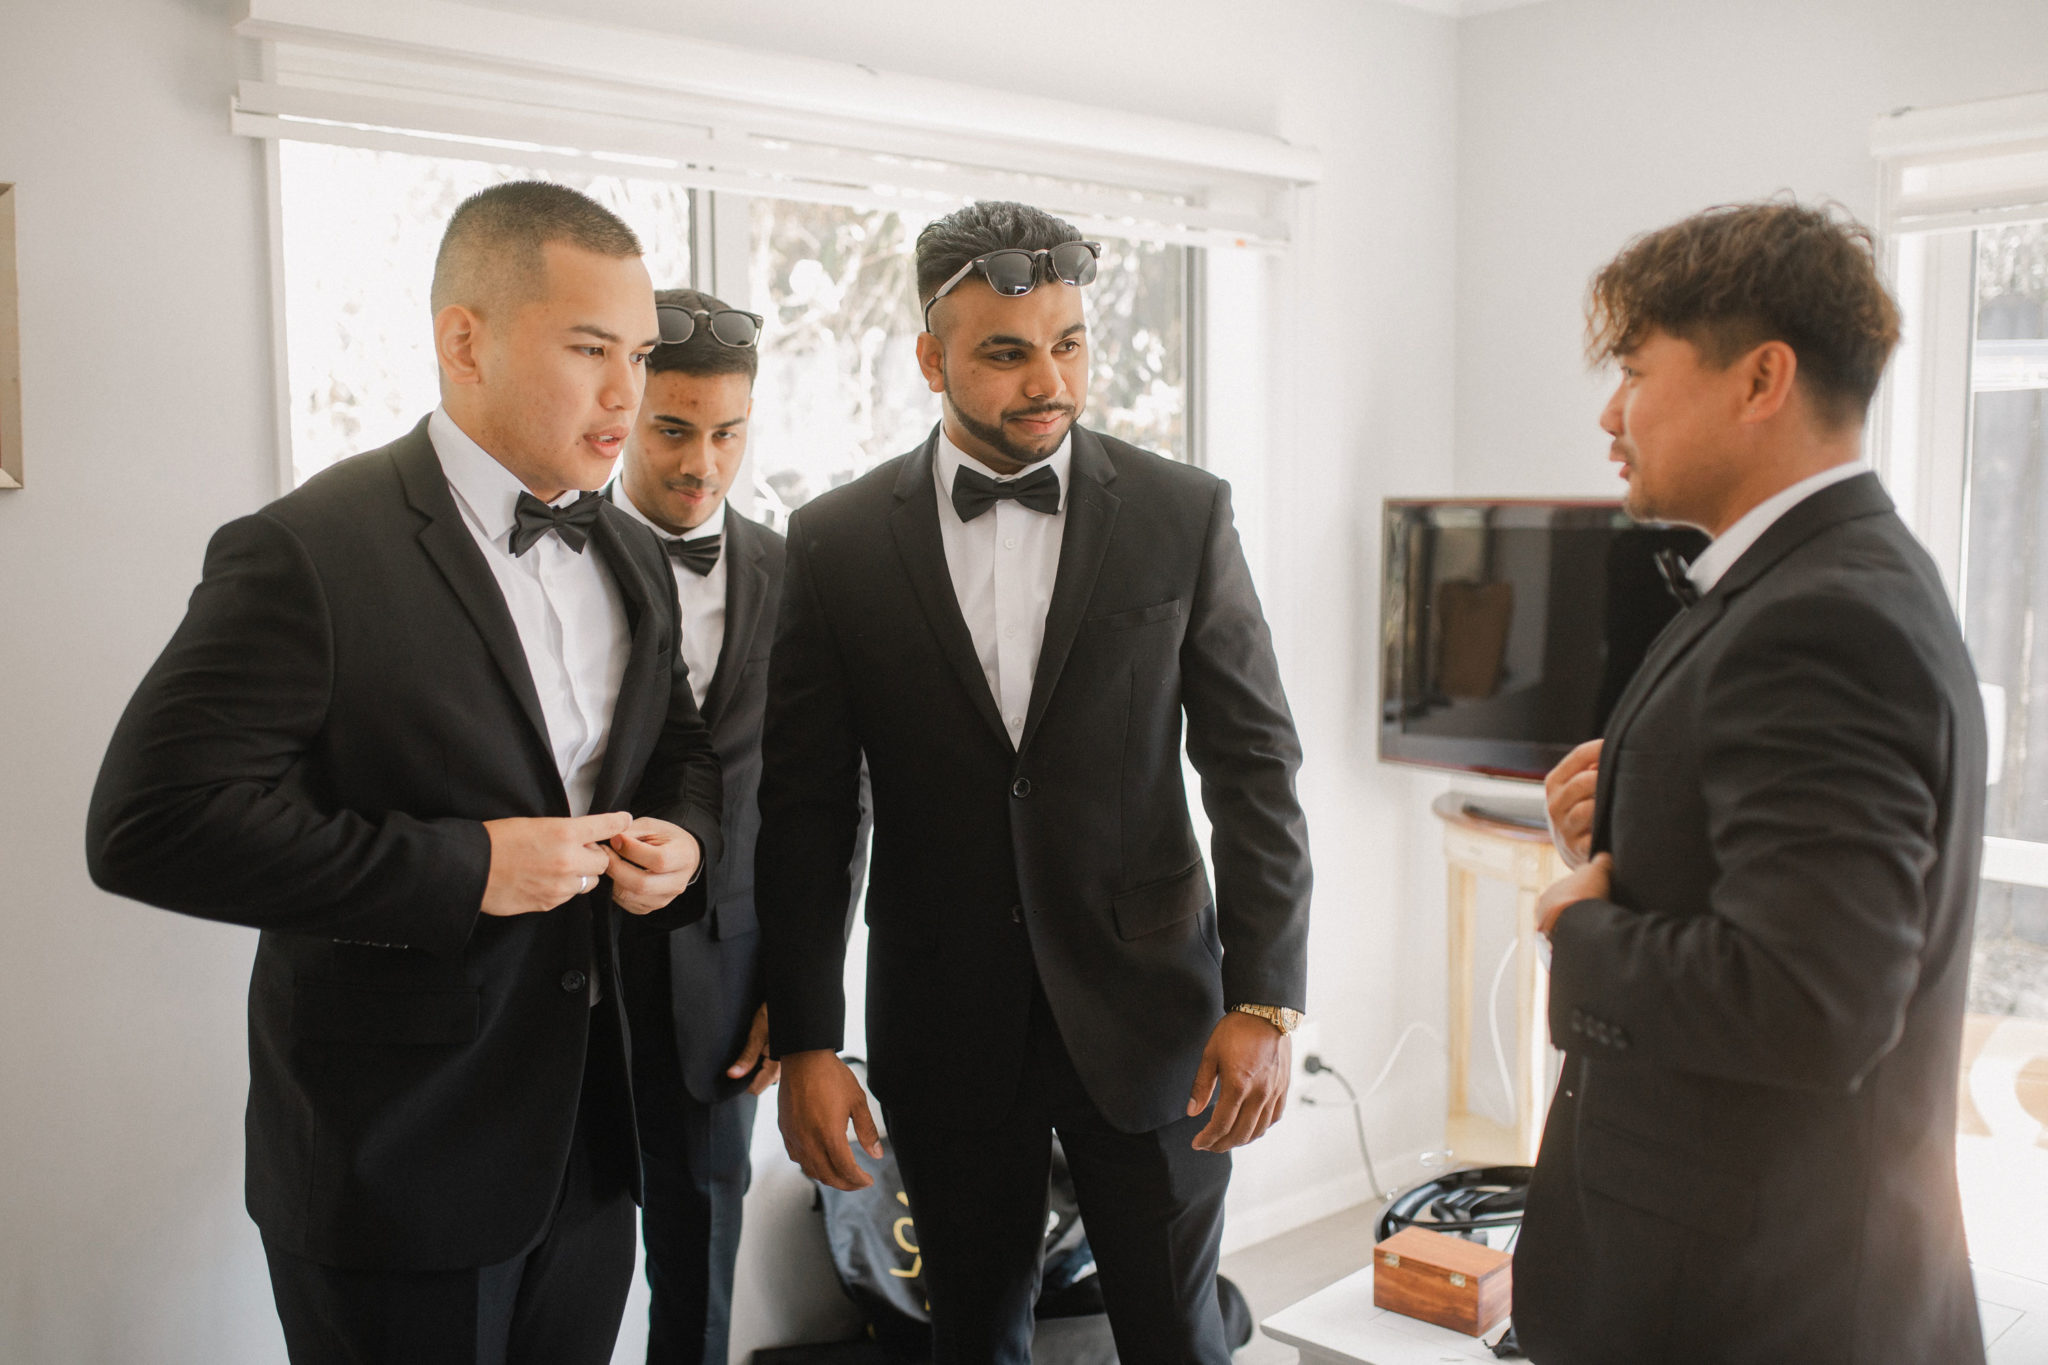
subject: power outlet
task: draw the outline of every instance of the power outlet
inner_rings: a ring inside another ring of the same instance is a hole
[[[1308,1078],[1303,1068],[1303,1062],[1306,1057],[1321,1052],[1320,1024],[1313,1020],[1306,1020],[1291,1034],[1293,1074],[1296,1084],[1305,1082]]]

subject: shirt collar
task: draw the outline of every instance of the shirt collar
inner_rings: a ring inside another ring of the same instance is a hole
[[[1773,524],[1801,502],[1821,490],[1867,472],[1868,466],[1859,461],[1851,461],[1830,468],[1792,485],[1753,507],[1711,543],[1688,567],[1687,576],[1702,596],[1710,592],[1744,553],[1756,543]]]
[[[518,497],[529,491],[519,478],[461,429],[441,406],[429,417],[428,434],[446,479],[459,500],[494,545],[505,546],[515,523]],[[580,490],[568,490],[552,505],[565,507],[582,495]]]
[[[716,509],[703,523],[686,531],[680,536],[674,535],[645,515],[624,488],[622,479],[615,479],[609,491],[612,500],[632,518],[649,528],[661,541],[676,540],[689,541],[723,533],[726,520],[727,500],[721,499]]]
[[[934,459],[934,473],[942,503],[949,502],[955,473],[964,465],[997,482],[1005,482],[1024,477],[1040,468],[1050,468],[1058,478],[1061,510],[1065,508],[1071,486],[1072,428],[1051,455],[1011,475],[1000,475],[977,459],[967,454],[951,441],[942,424],[939,428]]]

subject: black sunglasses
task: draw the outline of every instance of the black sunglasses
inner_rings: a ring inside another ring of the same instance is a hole
[[[677,304],[659,303],[656,308],[661,344],[676,345],[687,341],[694,335],[698,318],[707,320],[711,337],[723,345],[736,348],[748,348],[756,346],[764,321],[761,315],[734,309],[692,310]]]
[[[1042,249],[1004,248],[981,255],[967,262],[934,293],[924,308],[925,329],[930,331],[929,309],[972,273],[980,273],[998,295],[1017,298],[1031,292],[1042,279],[1081,287],[1096,279],[1101,246],[1099,242],[1071,241]]]

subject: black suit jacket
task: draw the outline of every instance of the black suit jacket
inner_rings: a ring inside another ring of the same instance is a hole
[[[270,1240],[294,1255],[334,1265],[425,1270],[496,1263],[519,1253],[545,1227],[565,1166],[593,1019],[590,978],[608,985],[604,1009],[619,1010],[614,963],[619,917],[605,882],[550,913],[496,919],[478,912],[490,861],[484,819],[569,814],[524,653],[500,589],[459,513],[423,424],[393,445],[346,461],[215,535],[186,617],[119,721],[94,793],[88,827],[88,862],[101,887],[172,910],[261,929],[250,988],[249,1210]],[[607,505],[589,542],[619,584],[632,637],[592,808],[664,817],[693,833],[711,864],[720,854],[718,768],[680,660],[676,603],[661,550],[647,530]],[[702,909],[696,893],[672,909],[674,919]]]
[[[1020,746],[1012,748],[957,603],[941,540],[932,467],[934,440],[803,507],[794,518],[766,712],[757,878],[771,1025],[777,1054],[841,1045],[841,937],[862,755],[870,768],[874,813],[868,1011],[872,1085],[884,1103],[966,1126],[998,1123],[1016,1087],[1035,974],[1092,1099],[1118,1128],[1148,1131],[1182,1117],[1203,1046],[1228,1002],[1303,1007],[1310,875],[1304,823],[1293,785],[1300,754],[1263,619],[1232,522],[1227,486],[1212,476],[1075,427],[1069,507],[1045,634]],[[1181,769],[1182,721],[1214,831],[1215,897],[1189,822]]]
[[[762,997],[754,887],[762,733],[768,669],[786,557],[785,538],[727,505],[723,553],[726,569],[724,638],[702,708],[723,773],[723,853],[704,879],[710,911],[701,919],[633,950],[666,952],[670,967],[669,1005],[685,1087],[697,1101],[710,1105],[746,1090],[751,1078],[732,1079],[724,1073],[743,1047]],[[856,899],[862,882],[864,842],[859,844],[849,880]],[[613,498],[626,496],[614,485]]]
[[[1957,1072],[1985,794],[1986,743],[1980,693],[1941,582],[1872,474],[1816,492],[1777,521],[1656,644],[1610,720],[1601,765],[1594,848],[1614,855],[1612,899],[1567,906],[1554,926],[1549,1025],[1566,1062],[1549,1117],[1516,1259],[1514,1310],[1521,1341],[1537,1362],[1836,1362],[1958,1365],[1983,1358],[1954,1172]]]

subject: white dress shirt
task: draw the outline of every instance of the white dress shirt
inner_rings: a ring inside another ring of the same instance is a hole
[[[1790,486],[1752,508],[1712,542],[1688,567],[1687,576],[1702,596],[1710,592],[1730,568],[1774,523],[1802,501],[1825,488],[1867,472],[1869,467],[1859,461],[1851,461],[1828,469]]]
[[[428,434],[461,514],[499,585],[520,639],[548,730],[547,737],[573,815],[588,815],[630,646],[630,634],[619,589],[594,548],[573,552],[551,530],[516,558],[509,548],[518,494],[527,491],[521,481],[458,427],[443,408],[430,416]],[[582,494],[572,490],[554,504],[564,507]]]
[[[1046,459],[1013,476],[1000,476],[953,444],[941,428],[933,463],[941,536],[956,597],[1012,744],[1020,743],[1056,575],[1070,495],[1071,435]],[[1029,510],[1015,501],[1003,500],[971,522],[963,522],[953,506],[951,492],[955,474],[963,465],[999,482],[1011,482],[1043,467],[1052,469],[1060,481],[1060,509],[1052,515]]]
[[[727,553],[723,546],[710,573],[702,576],[671,560],[682,621],[682,650],[696,704],[701,710],[721,654],[726,625]],[[707,521],[675,537],[642,513],[621,483],[615,483],[610,496],[628,514],[648,527],[665,544],[672,540],[689,541],[724,533],[727,506],[723,499]]]

